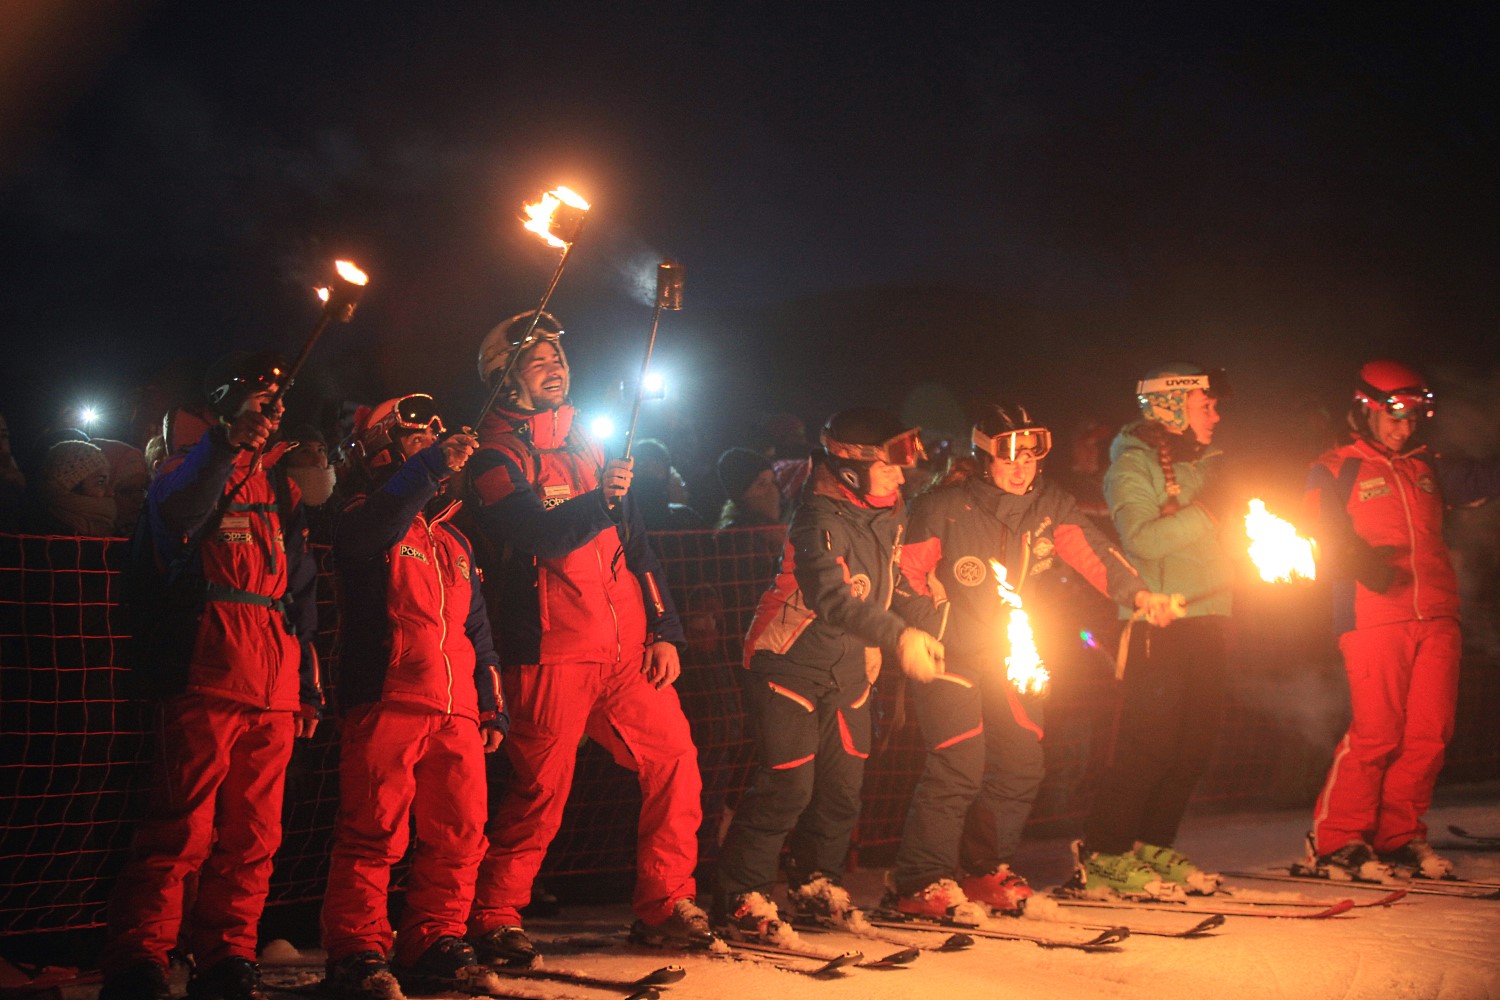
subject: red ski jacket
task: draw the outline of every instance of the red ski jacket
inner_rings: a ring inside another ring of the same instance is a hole
[[[574,407],[568,406],[526,414],[497,408],[483,420],[479,429],[481,448],[468,465],[482,506],[472,514],[475,523],[503,553],[498,575],[495,623],[502,662],[507,665],[558,662],[613,663],[660,639],[681,645],[685,637],[637,506],[629,499],[612,512],[599,485],[604,456],[601,447],[573,425]],[[624,538],[615,518],[623,518]]]

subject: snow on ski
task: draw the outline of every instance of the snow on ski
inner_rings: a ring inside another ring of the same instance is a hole
[[[1270,918],[1301,919],[1322,919],[1342,915],[1355,908],[1352,899],[1337,900],[1321,909],[1288,907],[1279,909],[1271,906],[1243,905],[1217,906],[1176,901],[1115,898],[1104,899],[1070,895],[1054,890],[1054,897],[1060,906],[1068,907],[1140,910],[1144,911]]]
[[[1337,897],[1322,898],[1297,894],[1235,886],[1221,885],[1217,894],[1233,902],[1245,905],[1256,905],[1324,908],[1339,901]],[[1408,896],[1408,888],[1397,888],[1378,898],[1362,900],[1351,900],[1354,908],[1387,907]],[[1335,888],[1344,883],[1330,883],[1330,888]]]
[[[889,914],[870,915],[869,922],[874,926],[886,928],[932,931],[951,931],[957,929],[969,936],[1000,940],[1028,941],[1044,948],[1068,948],[1089,951],[1111,950],[1130,935],[1129,929],[1122,927],[1111,927],[1088,938],[1072,938],[998,928],[990,925],[978,926],[954,923],[944,920],[928,920]]]

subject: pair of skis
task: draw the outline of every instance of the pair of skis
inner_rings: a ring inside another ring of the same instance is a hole
[[[1336,886],[1340,889],[1389,892],[1398,891],[1402,894],[1433,895],[1455,898],[1487,900],[1500,900],[1500,882],[1496,882],[1453,878],[1431,879],[1419,877],[1407,878],[1396,878],[1380,881],[1334,879],[1300,863],[1296,863],[1288,867],[1256,872],[1226,872],[1225,874],[1240,878],[1301,884],[1314,883]],[[1360,905],[1384,905],[1380,901]]]

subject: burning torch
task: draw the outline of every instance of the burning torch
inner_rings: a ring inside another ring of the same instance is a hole
[[[623,453],[623,458],[630,458],[649,367],[662,310],[681,311],[685,275],[683,265],[668,258],[658,265],[655,303],[649,335],[641,370],[640,377],[637,381]]]
[[[366,273],[349,261],[339,260],[335,262],[335,274],[332,282],[315,290],[324,305],[318,320],[289,369],[280,381],[276,390],[264,409],[271,412],[289,389],[317,341],[331,322],[346,323],[350,321],[369,281]]]
[[[484,405],[472,426],[477,427],[494,405],[502,388],[511,375],[525,347],[533,341],[537,324],[559,282],[574,245],[581,235],[591,206],[585,199],[567,187],[560,186],[552,191],[545,193],[537,203],[522,206],[526,218],[524,228],[536,234],[552,247],[563,249],[562,255],[522,337],[516,341],[505,366],[493,383]]]
[[[997,578],[997,593],[1010,609],[1006,629],[1010,652],[1006,658],[1007,680],[1014,685],[1019,693],[1044,697],[1048,692],[1050,676],[1037,648],[1027,613],[1023,610],[1021,598],[1016,590],[1008,585],[1006,567],[992,558],[990,565]]]
[[[1288,582],[1299,579],[1314,580],[1316,576],[1316,546],[1313,540],[1299,536],[1292,524],[1270,513],[1261,499],[1251,499],[1244,521],[1246,533],[1250,541],[1248,555],[1265,582]]]

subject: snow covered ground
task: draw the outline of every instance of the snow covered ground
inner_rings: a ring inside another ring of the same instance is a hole
[[[629,979],[674,961],[688,967],[687,979],[663,990],[664,998],[726,1000],[791,994],[811,1000],[863,1000],[1044,998],[1048,1000],[1196,1000],[1226,998],[1237,1000],[1500,1000],[1500,902],[1413,896],[1386,909],[1367,908],[1323,921],[1232,917],[1212,936],[1188,940],[1135,936],[1107,954],[1043,949],[1028,943],[980,939],[969,951],[949,954],[925,953],[908,967],[891,970],[854,970],[817,980],[780,971],[769,965],[589,944],[629,923],[626,906],[571,908],[560,918],[530,924],[552,967]],[[1306,810],[1189,817],[1177,845],[1196,860],[1225,869],[1256,870],[1295,858],[1308,821]],[[1431,841],[1456,860],[1464,877],[1500,882],[1500,850],[1466,848],[1446,832],[1451,823],[1475,832],[1500,833],[1500,784],[1448,789],[1430,813]],[[321,974],[321,953],[277,944],[263,957],[268,984],[315,981]],[[1037,884],[1055,885],[1067,876],[1067,843],[1062,840],[1028,841],[1015,865]],[[611,996],[608,992],[547,982],[519,981],[508,984],[520,995],[550,998]],[[869,958],[895,950],[895,946],[845,937],[808,934],[805,939],[826,948],[861,947]],[[1308,888],[1265,882],[1252,884],[1260,893],[1299,892],[1336,899],[1342,895],[1336,886],[1308,883]],[[1068,911],[1071,919],[1102,923],[1151,920],[1133,911]],[[856,900],[871,902],[878,896],[880,872],[858,872],[850,879]],[[1043,920],[1015,921],[1028,930],[1046,930]]]

